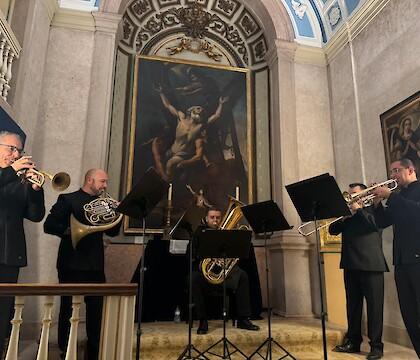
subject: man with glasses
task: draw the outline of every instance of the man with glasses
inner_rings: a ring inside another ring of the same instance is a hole
[[[16,283],[18,279],[19,269],[27,265],[26,244],[23,223],[24,218],[34,222],[39,222],[43,219],[45,212],[43,190],[36,185],[26,182],[22,182],[22,178],[17,173],[26,169],[25,176],[31,176],[30,170],[36,167],[30,156],[23,156],[23,140],[18,134],[0,129],[0,283]],[[0,297],[0,356],[5,346],[5,339],[9,336],[10,324],[14,301],[13,297]]]
[[[383,228],[394,224],[393,255],[393,263],[395,267],[395,279],[400,307],[403,319],[412,343],[417,354],[420,358],[420,232],[420,184],[417,179],[416,171],[412,161],[408,159],[402,159],[391,163],[390,177],[397,181],[399,192],[393,192],[387,187],[379,187],[372,192],[376,195],[375,204],[375,216],[378,226]],[[384,199],[388,200],[384,208],[379,201]]]

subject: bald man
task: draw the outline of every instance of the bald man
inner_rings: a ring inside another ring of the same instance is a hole
[[[105,283],[103,235],[102,231],[91,233],[82,238],[73,250],[70,231],[70,218],[71,214],[80,222],[87,225],[91,225],[85,215],[84,205],[98,198],[107,189],[108,175],[103,169],[91,169],[86,173],[83,186],[79,190],[72,193],[59,195],[58,200],[53,206],[44,224],[44,233],[55,235],[61,238],[58,254],[57,265],[59,283]],[[85,296],[86,308],[86,327],[88,360],[94,360],[98,359],[103,297]],[[72,302],[71,297],[63,296],[61,300],[58,327],[58,341],[60,349],[64,357],[67,346],[70,328],[71,306]],[[119,233],[119,225],[104,232],[111,237]]]

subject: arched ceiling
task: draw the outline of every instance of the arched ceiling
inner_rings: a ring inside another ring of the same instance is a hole
[[[372,0],[275,0],[283,5],[279,10],[285,8],[293,26],[295,40],[303,44],[315,46],[324,46],[344,24],[348,19],[352,17],[359,8],[365,3]],[[109,10],[113,5],[120,5],[127,2],[123,0],[83,0],[87,3],[93,4],[95,8]],[[62,4],[65,1],[66,7],[70,7],[73,2],[76,9],[82,0],[61,0]],[[234,0],[219,0],[224,6],[228,6]],[[260,0],[259,3],[265,3],[265,0]]]

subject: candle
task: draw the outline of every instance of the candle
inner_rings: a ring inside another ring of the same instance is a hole
[[[240,193],[239,186],[236,186],[236,197],[235,195],[236,200],[238,200],[239,202],[240,198]]]
[[[169,184],[168,195],[168,201],[171,201],[172,199],[172,183]]]

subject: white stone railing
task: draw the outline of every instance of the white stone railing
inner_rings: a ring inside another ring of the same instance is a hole
[[[7,97],[10,90],[10,82],[12,78],[12,65],[15,58],[18,58],[22,49],[9,24],[3,13],[0,10],[0,96],[7,102]]]
[[[72,296],[72,311],[70,333],[65,360],[77,360],[77,338],[80,309],[84,296],[104,296],[104,302],[102,318],[102,326],[99,359],[104,360],[131,359],[132,355],[135,301],[138,286],[134,284],[62,284],[54,285],[32,284],[0,284],[0,296],[15,296],[15,307],[14,316],[11,321],[12,329],[5,360],[17,360],[20,328],[23,322],[22,315],[26,296],[45,296],[43,303],[43,312],[41,333],[36,360],[48,360],[48,354],[49,332],[52,320],[54,296]]]

